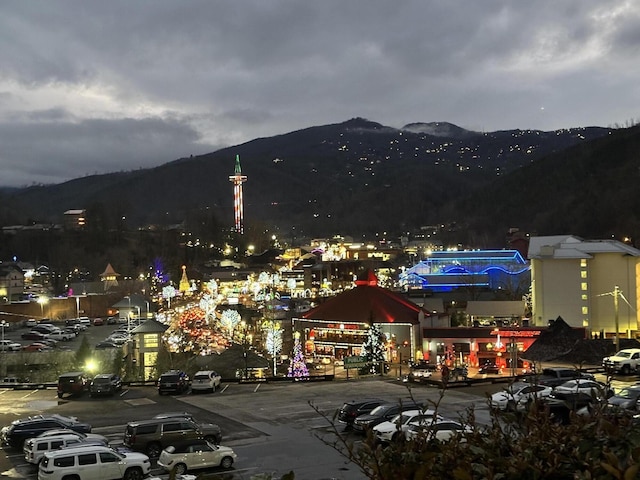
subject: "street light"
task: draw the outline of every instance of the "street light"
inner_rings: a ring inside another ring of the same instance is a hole
[[[37,301],[40,305],[41,307],[41,317],[44,318],[44,305],[48,303],[49,299],[46,297],[39,296]]]
[[[127,322],[127,332],[130,333],[131,329],[130,323],[131,317],[131,300],[130,296],[123,297],[127,299],[128,299],[128,303]]]
[[[4,344],[5,336],[5,327],[9,325],[8,324],[5,320],[1,320],[0,322],[0,326],[2,330],[2,349],[3,353],[5,349],[6,348]]]

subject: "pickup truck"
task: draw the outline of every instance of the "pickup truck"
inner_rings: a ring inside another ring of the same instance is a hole
[[[603,366],[608,372],[615,373],[629,374],[638,370],[640,366],[640,349],[634,348],[624,349],[619,351],[613,355],[603,359]]]
[[[553,387],[560,385],[569,380],[580,378],[595,379],[594,375],[575,369],[564,367],[549,367],[543,369],[540,375],[532,375],[527,377],[527,382],[536,382],[542,385]]]
[[[69,332],[61,330],[57,330],[50,333],[46,334],[46,338],[47,338],[59,341],[61,340],[64,341],[68,341],[74,339],[76,335]]]

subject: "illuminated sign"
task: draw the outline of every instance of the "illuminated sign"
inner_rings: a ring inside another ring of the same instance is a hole
[[[498,335],[504,337],[536,337],[541,334],[541,330],[528,330],[524,331],[518,330],[500,330],[496,329],[490,332],[491,335]]]

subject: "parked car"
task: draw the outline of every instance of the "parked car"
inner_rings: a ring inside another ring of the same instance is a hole
[[[60,330],[60,329],[49,324],[39,324],[33,327],[32,327],[31,331],[33,331],[46,335]]]
[[[434,422],[421,424],[410,424],[405,432],[405,438],[408,440],[415,440],[421,436],[424,436],[426,441],[433,439],[444,441],[450,440],[454,435],[472,431],[471,427],[456,421],[447,419],[442,419]]]
[[[501,367],[495,363],[490,362],[486,362],[488,363],[485,363],[479,368],[478,373],[483,374],[500,374],[501,370]]]
[[[190,384],[188,375],[184,371],[178,370],[172,370],[162,374],[157,382],[158,386],[158,392],[160,395],[172,393],[180,394],[186,392],[189,388]]]
[[[33,330],[28,332],[21,334],[21,337],[23,340],[40,341],[46,338],[46,335],[42,333]]]
[[[405,411],[421,409],[425,406],[411,402],[404,404],[394,403],[386,403],[378,406],[369,413],[360,415],[356,417],[353,423],[353,428],[355,432],[363,433],[381,423],[390,420],[400,413]]]
[[[122,452],[107,446],[95,445],[67,448],[45,453],[39,465],[38,478],[49,480],[80,479],[110,479],[139,480],[149,475],[151,468],[149,456],[135,452]]]
[[[91,425],[85,423],[79,422],[77,418],[55,414],[50,415],[39,415],[15,420],[8,426],[2,428],[0,435],[3,443],[11,447],[21,449],[25,440],[39,435],[48,430],[65,428],[84,433],[91,433]]]
[[[93,323],[94,326],[101,326],[105,324],[104,319],[100,318],[94,318]]]
[[[168,472],[174,471],[176,475],[182,475],[189,471],[206,468],[217,467],[221,467],[227,469],[231,468],[237,456],[231,447],[215,445],[202,439],[195,439],[186,441],[178,442],[163,449],[157,462],[158,466]]]
[[[73,339],[77,335],[61,330],[57,330],[55,331],[50,332],[52,333],[47,334],[47,339],[52,339],[58,341],[69,341]]]
[[[98,440],[93,440],[82,438],[72,434],[59,434],[57,435],[39,436],[26,439],[23,446],[24,459],[29,463],[36,465],[40,462],[45,452],[56,450],[62,448],[83,445],[106,445]]]
[[[594,380],[586,379],[576,379],[570,380],[554,388],[554,394],[562,393],[565,394],[581,394],[600,399],[606,399],[613,395],[613,390],[605,384]]]
[[[97,350],[104,349],[117,348],[121,348],[122,345],[108,340],[103,340],[105,341],[98,342],[94,347],[94,349],[99,349]]]
[[[22,347],[22,350],[26,352],[39,352],[51,350],[52,348],[48,345],[42,342],[33,342],[30,344],[26,345]]]
[[[0,340],[0,351],[18,351],[22,350],[22,345],[19,343],[9,340]]]
[[[111,316],[107,318],[106,323],[106,324],[111,325],[116,324],[118,323],[118,319],[115,317]]]
[[[72,335],[74,339],[79,334],[79,330],[72,326],[65,326],[62,330],[62,331]]]
[[[38,323],[36,319],[28,319],[27,321],[26,319],[24,326],[28,328],[31,328],[37,325]]]
[[[82,371],[66,372],[58,377],[58,381],[57,392],[58,398],[62,398],[64,394],[68,394],[72,396],[82,396],[89,388],[90,382],[87,376]]]
[[[376,440],[383,443],[387,443],[397,439],[399,435],[403,435],[411,425],[428,425],[438,420],[444,419],[434,410],[429,409],[425,410],[421,409],[416,409],[400,413],[388,421],[383,422],[373,427],[373,431],[376,437]]]
[[[90,394],[93,397],[101,395],[112,395],[122,390],[122,381],[121,377],[115,374],[97,374],[92,380],[89,388]]]
[[[42,433],[34,438],[41,438],[50,436],[65,435],[73,435],[80,439],[100,442],[107,446],[109,442],[108,438],[102,435],[97,434],[93,433],[85,433],[66,428],[60,428],[58,429],[54,429],[48,430]]]
[[[217,372],[213,371],[198,371],[194,376],[191,385],[191,389],[192,393],[195,393],[205,391],[209,391],[213,393],[220,386],[221,382],[221,376]]]
[[[345,402],[338,412],[337,418],[340,423],[344,424],[347,428],[352,427],[355,420],[359,415],[370,413],[374,408],[386,402],[380,399],[369,398],[367,399],[363,399]]]
[[[152,458],[157,458],[163,449],[179,441],[195,439],[204,439],[215,444],[220,444],[222,437],[220,426],[213,424],[197,423],[186,418],[178,418],[170,417],[130,422],[125,426],[124,445],[136,451],[142,451]]]
[[[634,411],[640,410],[640,383],[623,388],[608,399],[607,403],[610,407],[615,408]]]
[[[516,382],[502,390],[491,395],[490,402],[491,407],[501,410],[516,411],[525,410],[529,404],[539,398],[544,398],[549,396],[553,391],[552,387],[544,385],[535,384],[524,382]]]

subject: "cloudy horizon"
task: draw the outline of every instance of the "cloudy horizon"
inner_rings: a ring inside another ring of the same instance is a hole
[[[0,77],[0,187],[58,183],[87,175],[154,167],[184,157],[202,154],[259,138],[360,117],[396,128],[415,122],[449,122],[474,131],[521,129],[551,130],[587,126],[617,127],[637,123],[640,88],[637,81],[640,67],[640,0],[600,2],[584,0],[522,2],[409,0],[400,2],[373,0],[306,2],[299,0],[248,0],[239,2],[154,0],[94,2],[75,0],[34,0],[0,3],[1,72]]]

